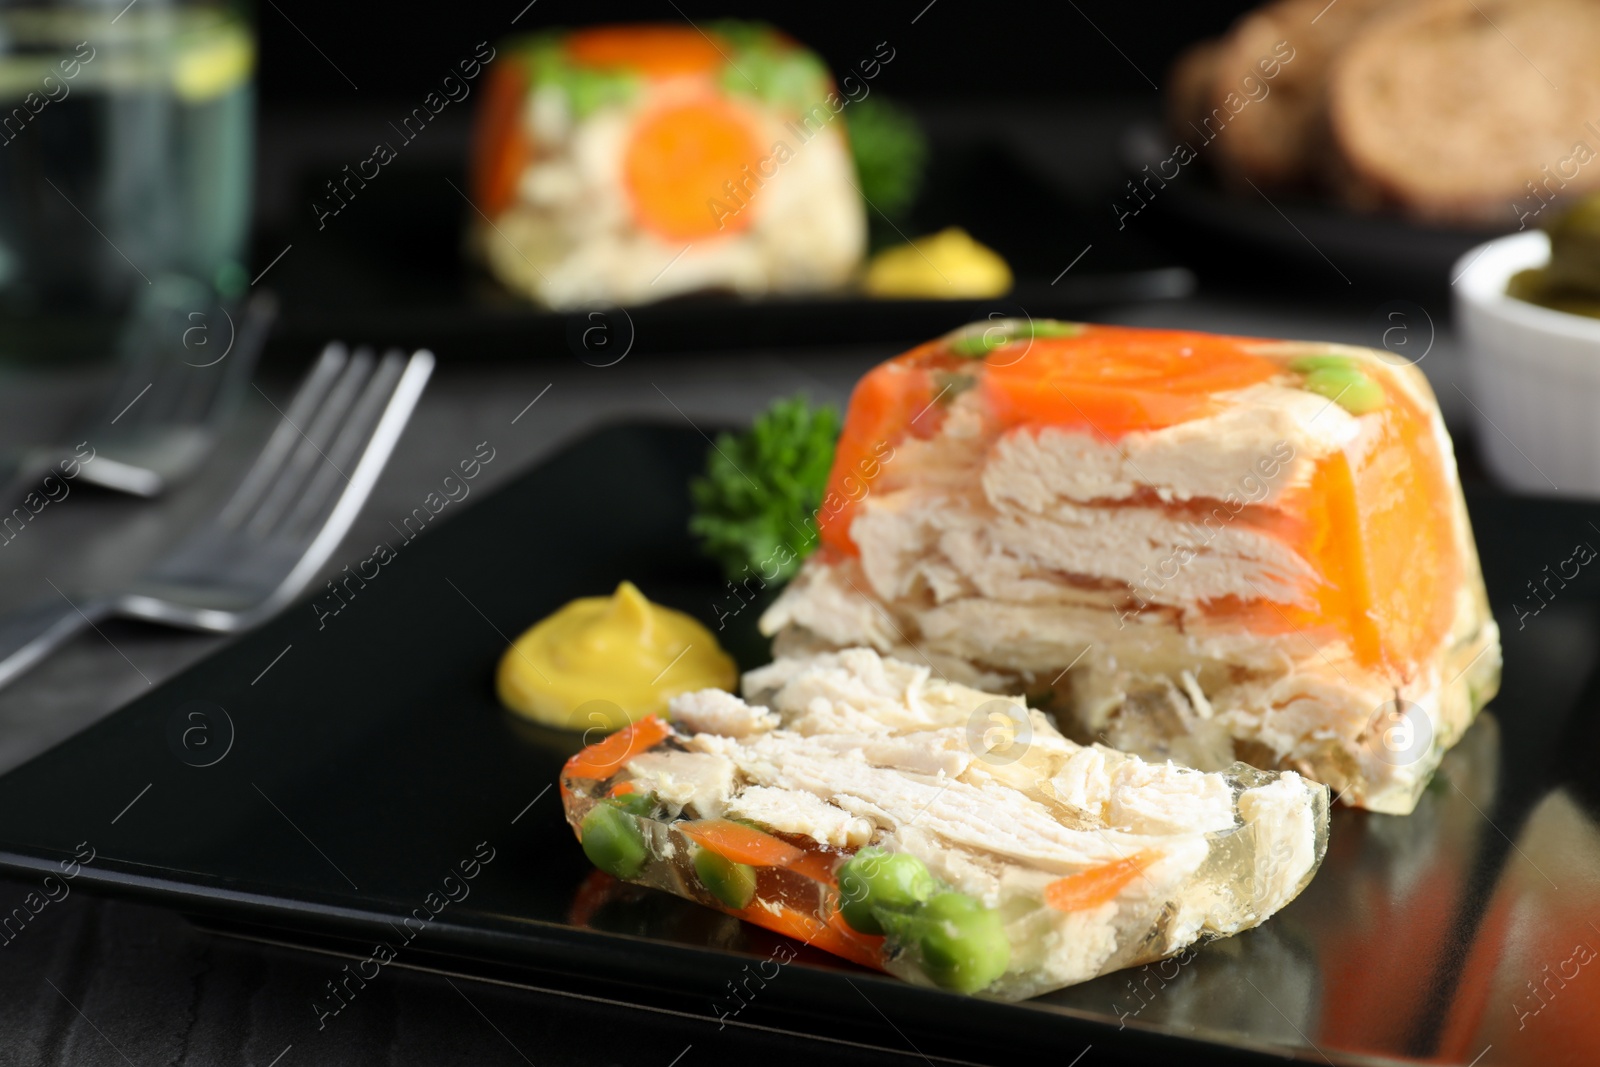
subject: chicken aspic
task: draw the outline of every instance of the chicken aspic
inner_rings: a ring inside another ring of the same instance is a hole
[[[670,702],[671,723],[653,715],[581,751],[564,766],[560,787],[566,814],[591,862],[614,876],[677,894],[914,983],[1017,1000],[1174,954],[1200,939],[1228,935],[1259,924],[1295,897],[1312,877],[1327,847],[1328,791],[1291,771],[1271,774],[1242,765],[1211,774],[1072,743],[1022,702],[940,679],[928,668],[860,648],[773,663],[744,675],[744,699],[715,688],[682,695]]]
[[[602,25],[571,31],[548,31],[504,44],[480,111],[473,169],[473,245],[493,273],[510,288],[554,308],[643,303],[689,292],[725,289],[748,295],[834,290],[848,281],[866,251],[866,218],[842,115],[846,104],[818,56],[765,25],[726,20],[698,27],[685,24]]]
[[[1409,813],[1439,761],[1497,689],[1501,658],[1447,433],[1422,373],[1382,352],[1332,345],[1041,321],[980,323],[911,350],[873,369],[854,390],[819,522],[822,545],[761,621],[779,656],[863,646],[919,663],[966,684],[1024,692],[1074,736],[1151,758],[1217,771],[1236,761],[1294,771],[1328,784],[1344,802],[1387,813]]]

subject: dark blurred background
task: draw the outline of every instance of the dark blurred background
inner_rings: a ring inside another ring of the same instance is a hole
[[[1184,265],[1205,279],[1320,292],[1343,282],[1273,214],[1265,222],[1284,231],[1295,271],[1262,273],[1252,259],[1169,220],[1119,227],[1114,208],[1129,172],[1123,147],[1132,128],[1159,129],[1166,68],[1186,45],[1224,30],[1250,5],[1241,0],[1192,4],[1033,3],[924,0],[877,5],[841,3],[579,3],[574,0],[510,0],[504,4],[408,5],[265,0],[257,5],[259,129],[252,276],[292,243],[296,250],[271,271],[271,284],[286,297],[279,342],[353,333],[398,343],[430,343],[465,356],[474,343],[450,344],[467,308],[478,345],[493,337],[493,310],[505,310],[508,342],[522,343],[509,321],[525,310],[462,259],[462,238],[473,213],[464,196],[467,157],[481,81],[466,101],[448,106],[338,217],[319,230],[314,206],[326,183],[394,136],[393,126],[479,44],[543,28],[620,21],[705,22],[728,17],[767,20],[818,51],[840,77],[887,44],[894,56],[872,84],[872,92],[909,107],[922,123],[932,148],[929,184],[901,230],[907,238],[957,224],[1004,253],[1021,280],[1046,284],[1091,243],[1096,245],[1072,279]]]
[[[1030,101],[1055,103],[1120,95],[1155,97],[1149,79],[1161,86],[1167,65],[1184,44],[1221,31],[1252,5],[1238,0],[1133,4],[1094,0],[1051,2],[945,0],[880,3],[675,3],[671,0],[632,3],[549,0],[449,4],[309,3],[304,0],[263,0],[257,10],[261,58],[258,79],[263,107],[325,107],[355,100],[404,102],[427,89],[439,70],[455,62],[464,47],[514,31],[612,21],[705,21],[725,17],[768,20],[817,50],[836,70],[845,69],[886,39],[899,51],[883,90],[911,100],[968,104]],[[315,50],[320,47],[359,87],[358,93]]]

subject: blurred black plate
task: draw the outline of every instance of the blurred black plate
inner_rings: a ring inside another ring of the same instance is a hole
[[[1225,189],[1205,163],[1206,148],[1198,147],[1199,157],[1168,182],[1150,181],[1151,195],[1146,196],[1142,183],[1149,173],[1160,175],[1156,165],[1172,155],[1179,140],[1157,124],[1140,124],[1129,128],[1120,144],[1123,167],[1149,205],[1143,212],[1183,226],[1191,237],[1188,247],[1209,259],[1229,255],[1260,273],[1266,264],[1294,266],[1310,280],[1336,285],[1397,286],[1409,292],[1421,287],[1446,291],[1452,278],[1451,267],[1467,250],[1513,229],[1512,225],[1478,228],[1419,225],[1392,214],[1354,212],[1330,201],[1294,194]],[[1126,187],[1119,203],[1124,211],[1139,207]],[[1131,227],[1146,222],[1136,214],[1125,221]]]
[[[707,1047],[755,968],[771,977],[726,1024],[772,1027],[934,1058],[1011,1064],[1043,1054],[1064,1067],[1092,1044],[1094,1064],[1119,1055],[1170,1062],[1582,1063],[1593,1055],[1595,962],[1573,962],[1600,941],[1600,837],[1594,690],[1580,697],[1600,640],[1600,569],[1554,585],[1536,616],[1524,583],[1566,560],[1600,512],[1592,506],[1474,494],[1473,506],[1492,593],[1502,607],[1521,597],[1523,629],[1507,611],[1505,692],[1446,760],[1441,779],[1407,819],[1338,811],[1325,866],[1304,895],[1261,928],[1156,966],[1121,973],[1015,1006],[898,984],[803,947],[781,968],[783,938],[661,893],[619,886],[591,871],[563,820],[553,781],[578,738],[531,728],[498,708],[490,680],[506,639],[571,597],[608,591],[621,577],[712,624],[728,593],[685,536],[687,476],[701,464],[705,441],[688,429],[626,424],[596,433],[407,545],[330,617],[304,603],[0,781],[0,869],[48,891],[74,848],[95,853],[73,885],[148,898],[258,936],[340,949],[325,975],[358,1008],[376,944],[388,945],[400,966],[430,966],[704,1018]],[[322,986],[305,989],[304,1030],[280,1035],[301,1050],[316,1046],[319,1015],[340,1003]],[[747,667],[765,657],[751,606],[733,617],[726,642]],[[2,910],[8,940],[28,913]]]
[[[508,291],[463,255],[463,235],[476,216],[457,190],[467,183],[457,161],[406,161],[321,231],[313,227],[265,236],[257,244],[264,260],[277,248],[291,248],[265,277],[283,296],[284,315],[274,335],[277,351],[298,353],[334,337],[374,344],[432,348],[442,359],[573,359],[600,364],[629,346],[643,353],[860,343],[909,346],[993,313],[1086,320],[1108,305],[1187,297],[1195,278],[1151,242],[1106,239],[1103,214],[1088,219],[999,132],[976,138],[929,123],[931,155],[924,187],[908,216],[892,224],[873,212],[873,229],[889,244],[959,225],[1007,258],[1017,280],[1012,293],[986,300],[877,300],[853,293],[744,298],[728,293],[695,294],[599,314],[547,311]],[[324,173],[311,167],[299,200],[315,201]],[[1079,258],[1093,242],[1094,255]]]

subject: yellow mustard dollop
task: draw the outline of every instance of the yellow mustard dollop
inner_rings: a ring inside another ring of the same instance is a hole
[[[622,581],[613,595],[575,599],[521,634],[501,658],[495,682],[500,699],[510,710],[543,724],[562,728],[615,730],[651,713],[666,715],[668,700],[681,693],[710,688],[733,689],[738,669],[708,629],[684,613],[652,603],[630,582]]]
[[[999,296],[1010,290],[1013,281],[1012,272],[1001,256],[975,240],[962,229],[953,227],[904,245],[888,248],[873,257],[866,270],[864,286],[869,295],[890,298],[966,299]]]

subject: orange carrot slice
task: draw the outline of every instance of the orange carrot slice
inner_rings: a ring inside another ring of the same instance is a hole
[[[802,849],[764,832],[729,820],[714,819],[678,823],[677,828],[696,843],[730,861],[755,866],[782,867],[822,883],[832,886],[837,884],[835,869],[843,857],[831,853]]]
[[[1044,900],[1049,906],[1061,911],[1073,911],[1093,908],[1112,900],[1150,865],[1160,858],[1160,853],[1148,849],[1128,857],[1058,879],[1045,887]]]
[[[744,231],[753,222],[753,210],[740,204],[759,194],[759,175],[750,177],[762,154],[751,119],[736,105],[712,95],[659,108],[641,118],[624,153],[623,176],[638,226],[666,240],[682,241]]]
[[[835,452],[835,459],[817,519],[822,543],[848,556],[857,552],[848,530],[857,502],[872,492],[874,480],[884,472],[883,457],[893,457],[893,447],[907,435],[928,436],[937,429],[941,411],[933,401],[932,377],[928,370],[899,358],[878,366],[859,381],[852,392],[846,419]]]
[[[837,886],[836,869],[845,857],[834,854],[817,851],[802,850],[800,857],[788,865],[790,869],[816,881],[832,886]]]
[[[677,823],[676,828],[696,843],[730,861],[755,866],[788,867],[801,860],[805,853],[800,849],[759,830],[720,818]]]
[[[637,791],[637,785],[631,780],[616,783],[606,794],[611,797],[618,797],[630,795]]]
[[[569,759],[563,770],[563,775],[572,778],[600,780],[610,777],[636,756],[653,747],[670,734],[670,727],[656,715],[650,715],[596,743],[587,747]]]
[[[688,26],[656,25],[613,25],[579,30],[569,35],[566,42],[567,55],[575,63],[585,66],[633,71],[652,77],[664,77],[711,72],[723,64],[726,43]]]
[[[1093,326],[1073,336],[1037,338],[1021,341],[992,355],[983,375],[987,399],[1001,425],[1042,424],[1083,428],[1114,439],[1130,432],[1171,426],[1201,416],[1209,410],[1211,393],[1246,387],[1284,373],[1282,367],[1270,359],[1248,353],[1241,339],[1182,331],[1162,331]]]
[[[1453,489],[1449,482],[1447,458],[1438,445],[1429,416],[1397,384],[1388,384],[1385,408],[1362,418],[1378,427],[1375,439],[1322,462],[1338,469],[1338,477],[1325,480],[1328,522],[1312,552],[1306,553],[1322,573],[1325,585],[1322,598],[1331,612],[1341,606],[1359,658],[1366,666],[1384,665],[1406,677],[1447,638],[1456,610],[1456,595],[1465,561],[1455,534]],[[1387,370],[1375,368],[1368,373],[1387,376]]]
[[[825,922],[813,916],[779,903],[765,905],[757,903],[737,913],[743,919],[869,968],[883,970],[882,953],[883,938],[860,934],[846,927],[836,914]]]

